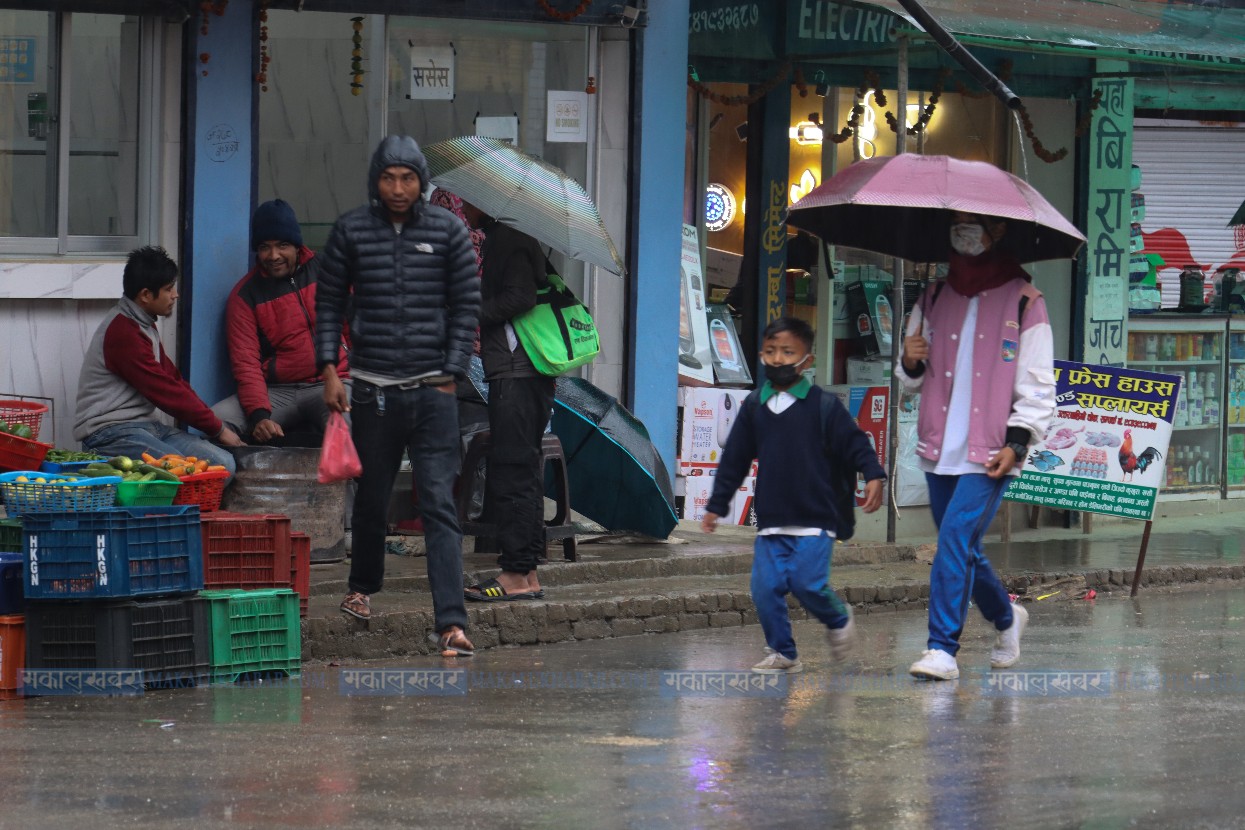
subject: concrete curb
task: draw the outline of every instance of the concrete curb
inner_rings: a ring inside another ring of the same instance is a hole
[[[470,634],[477,651],[505,645],[544,644],[757,624],[755,609],[747,589],[720,589],[565,602],[516,602],[470,607]],[[390,612],[366,622],[339,615],[306,619],[303,628],[303,660],[328,661],[376,659],[408,655],[423,655],[433,653],[431,611],[419,610]],[[1115,569],[1084,572],[1052,572],[1005,575],[1001,578],[1010,591],[1027,598],[1057,593],[1070,600],[1089,588],[1108,593],[1131,585],[1132,571]],[[929,582],[843,587],[841,596],[860,614],[908,610],[923,610],[928,606]],[[1149,568],[1143,573],[1142,586],[1166,586],[1245,579],[1245,566],[1192,565]],[[792,598],[790,603],[792,620],[807,619],[804,611]]]

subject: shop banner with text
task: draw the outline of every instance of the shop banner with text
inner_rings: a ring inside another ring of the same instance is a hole
[[[1099,513],[1143,520],[1152,520],[1169,444],[1180,385],[1180,377],[1131,369],[1055,361],[1057,410],[1044,440],[1031,448],[1021,476],[1012,482],[1004,498],[1060,509]]]

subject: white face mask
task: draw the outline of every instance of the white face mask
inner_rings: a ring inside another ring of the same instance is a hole
[[[982,240],[984,230],[981,225],[974,223],[960,223],[952,226],[950,232],[951,247],[959,254],[969,256],[977,256],[985,252],[986,248]]]

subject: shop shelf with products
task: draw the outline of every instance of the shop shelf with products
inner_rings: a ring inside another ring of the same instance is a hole
[[[1181,391],[1173,421],[1172,435],[1164,465],[1164,479],[1160,500],[1222,497],[1228,470],[1224,456],[1226,417],[1229,413],[1226,381],[1228,377],[1227,317],[1219,315],[1165,315],[1129,319],[1128,365],[1133,368],[1177,376],[1181,382]]]
[[[1226,399],[1224,405],[1224,419],[1226,423],[1224,462],[1224,479],[1227,496],[1231,498],[1245,498],[1245,319],[1234,315],[1229,321],[1227,340],[1227,372],[1225,380]]]

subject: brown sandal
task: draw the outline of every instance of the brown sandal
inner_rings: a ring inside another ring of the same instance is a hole
[[[352,592],[347,594],[340,606],[341,611],[362,620],[369,620],[371,615],[370,600],[368,595],[358,592]]]
[[[469,657],[474,655],[474,647],[460,627],[454,626],[439,634],[430,634],[429,639],[436,643],[442,657],[453,657],[460,656]]]

